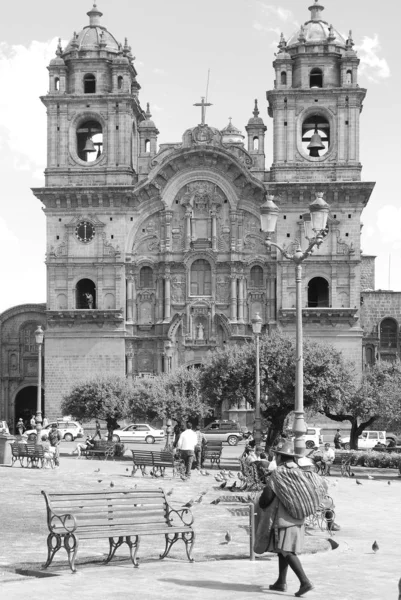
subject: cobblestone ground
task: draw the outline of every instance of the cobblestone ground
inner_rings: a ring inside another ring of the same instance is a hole
[[[30,598],[39,598],[50,583],[58,600],[68,597],[72,580],[79,597],[94,598],[97,589],[113,598],[129,587],[145,598],[157,598],[159,593],[168,598],[213,598],[217,592],[220,598],[277,597],[277,593],[267,592],[268,584],[276,579],[277,560],[274,555],[264,555],[252,563],[249,559],[248,517],[234,506],[221,503],[216,506],[209,503],[223,494],[214,478],[214,471],[209,469],[209,477],[194,473],[189,481],[169,477],[155,480],[151,477],[131,476],[130,461],[109,462],[62,457],[61,467],[56,470],[23,469],[17,466],[0,468],[1,543],[0,552],[0,597],[18,599],[26,596],[28,581]],[[333,537],[340,547],[334,551],[328,550],[327,534],[313,530],[307,538],[307,554],[302,559],[318,589],[307,596],[313,598],[344,600],[358,600],[366,597],[383,600],[397,597],[397,583],[401,573],[399,563],[400,549],[401,513],[399,506],[401,483],[395,471],[360,471],[356,473],[363,485],[357,486],[355,478],[343,479],[335,474],[330,479],[330,492],[336,503],[336,520],[343,528]],[[142,538],[140,552],[141,568],[133,570],[128,557],[128,549],[123,545],[111,566],[100,565],[108,548],[104,540],[82,542],[77,559],[78,575],[71,574],[61,549],[48,573],[55,575],[50,580],[28,576],[42,574],[39,570],[46,556],[46,538],[47,534],[45,503],[40,491],[79,491],[91,489],[109,489],[111,481],[117,489],[161,487],[166,491],[174,490],[169,498],[172,507],[179,507],[202,492],[206,492],[201,503],[192,507],[195,520],[196,542],[194,550],[195,565],[187,562],[183,544],[176,544],[170,558],[161,562],[156,559],[164,545],[162,540],[154,537]],[[290,598],[297,589],[297,581],[293,578],[289,580],[291,591],[278,596]],[[376,554],[372,553],[371,546],[376,538],[380,548]],[[225,534],[228,529],[233,539],[228,545],[225,541]]]

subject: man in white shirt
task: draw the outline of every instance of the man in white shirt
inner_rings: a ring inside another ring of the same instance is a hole
[[[195,447],[198,441],[196,433],[192,430],[192,425],[189,421],[187,424],[187,429],[180,435],[177,446],[184,461],[186,469],[186,477],[190,479],[192,464],[194,459],[195,453]]]
[[[334,461],[335,457],[335,450],[330,447],[330,443],[326,442],[324,447],[324,451],[322,453],[321,463],[322,467],[322,474],[325,474],[330,475],[330,468]]]

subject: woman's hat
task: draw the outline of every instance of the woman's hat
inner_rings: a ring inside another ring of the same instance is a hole
[[[297,457],[299,458],[303,455],[300,455],[295,452],[294,445],[293,441],[290,441],[286,440],[282,442],[279,442],[277,446],[271,450],[277,454],[280,454],[284,456]]]

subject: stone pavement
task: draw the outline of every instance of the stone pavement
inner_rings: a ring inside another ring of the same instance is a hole
[[[267,585],[276,579],[277,559],[274,555],[266,555],[250,562],[246,516],[234,516],[230,506],[210,505],[211,500],[221,495],[213,476],[205,477],[194,474],[190,481],[130,477],[130,462],[89,461],[63,457],[61,467],[55,471],[0,467],[1,544],[0,551],[0,598],[15,600],[30,598],[34,600],[51,595],[58,600],[70,600],[71,594],[83,600],[99,597],[118,598],[132,592],[142,599],[207,599],[238,600],[266,598],[292,597],[299,585],[294,575],[289,576],[289,591],[285,593],[270,592]],[[401,481],[394,470],[355,470],[363,485],[357,486],[355,478],[343,479],[335,474],[330,479],[330,492],[336,503],[336,520],[343,528],[333,537],[340,545],[335,551],[316,552],[325,535],[319,532],[313,534],[312,553],[301,556],[304,567],[317,589],[304,596],[313,600],[396,600],[398,581],[401,575],[400,552],[401,511],[400,506]],[[116,489],[155,486],[173,490],[170,500],[174,507],[181,505],[202,491],[207,491],[204,502],[193,507],[197,537],[194,552],[195,563],[191,564],[186,560],[184,545],[177,543],[171,558],[160,561],[156,558],[163,547],[163,540],[156,538],[144,538],[141,543],[140,568],[134,569],[128,558],[128,549],[122,545],[115,559],[107,566],[100,564],[106,552],[106,541],[82,542],[77,559],[78,574],[71,574],[62,549],[56,556],[51,568],[44,572],[39,569],[46,556],[46,537],[45,504],[39,490],[74,490],[108,488],[112,480]],[[232,535],[232,543],[224,544],[224,536],[228,529]],[[380,550],[375,555],[370,548],[376,538]],[[367,479],[368,472],[375,480]]]

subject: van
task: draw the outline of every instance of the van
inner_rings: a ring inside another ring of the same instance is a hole
[[[386,431],[364,431],[358,438],[358,449],[363,450],[367,450],[371,449],[378,444],[386,445]],[[342,437],[342,445],[345,450],[350,450],[350,436]]]
[[[316,427],[307,427],[307,430],[305,434],[305,445],[307,449],[317,448],[323,444],[323,439],[321,431],[321,428]],[[292,430],[288,430],[288,434],[293,441],[296,438],[293,435]]]

